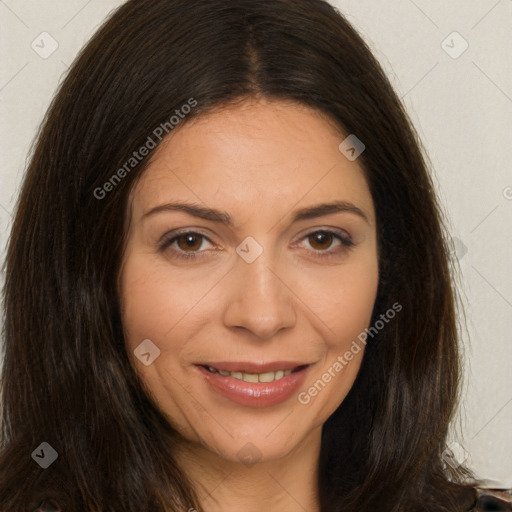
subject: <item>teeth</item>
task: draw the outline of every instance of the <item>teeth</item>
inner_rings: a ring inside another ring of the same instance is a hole
[[[255,383],[260,382],[267,383],[275,381],[287,376],[291,374],[293,370],[282,370],[267,372],[259,374],[255,374],[238,372],[230,372],[221,370],[217,370],[209,365],[208,370],[212,373],[218,373],[223,376],[227,377],[228,376],[251,383]]]
[[[257,377],[257,381],[262,382],[272,382],[277,379],[276,378],[276,372],[266,372],[254,376]]]

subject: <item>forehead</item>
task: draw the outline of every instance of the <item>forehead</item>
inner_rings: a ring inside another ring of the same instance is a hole
[[[183,198],[206,203],[210,206],[230,204],[240,210],[253,210],[253,214],[264,209],[278,211],[280,207],[288,208],[300,202],[305,205],[320,200],[347,200],[358,202],[369,218],[373,217],[373,204],[362,168],[356,161],[349,161],[337,148],[345,136],[332,120],[315,110],[299,104],[288,102],[253,101],[216,110],[184,123],[167,137],[155,151],[149,164],[133,192],[133,212],[137,217],[150,207],[163,202]]]

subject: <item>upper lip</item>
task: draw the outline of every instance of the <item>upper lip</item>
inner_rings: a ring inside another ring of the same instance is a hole
[[[261,362],[239,361],[237,362],[212,362],[198,363],[198,366],[209,366],[217,370],[233,372],[254,373],[262,373],[281,370],[294,370],[302,366],[308,366],[308,363],[293,361],[283,361]]]

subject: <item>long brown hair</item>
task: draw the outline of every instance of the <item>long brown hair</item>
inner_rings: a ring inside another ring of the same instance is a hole
[[[351,392],[323,427],[318,487],[322,511],[467,511],[474,498],[471,488],[459,482],[463,474],[443,464],[441,455],[458,392],[459,360],[453,289],[441,214],[417,137],[399,99],[364,41],[337,10],[321,0],[130,0],[115,11],[76,58],[46,115],[22,187],[9,242],[6,262],[4,360],[1,387],[2,426],[0,459],[1,511],[23,511],[49,495],[57,499],[64,510],[133,512],[201,509],[192,486],[175,462],[172,445],[180,440],[142,386],[126,355],[116,286],[125,239],[125,215],[129,192],[147,165],[150,154],[126,168],[134,153],[191,98],[198,104],[179,123],[231,102],[258,95],[271,100],[291,100],[313,107],[334,119],[344,134],[355,134],[367,146],[360,159],[376,207],[380,280],[372,323],[397,302],[404,307],[397,319],[369,339],[363,363]],[[45,441],[59,453],[56,462],[43,470],[30,456]]]

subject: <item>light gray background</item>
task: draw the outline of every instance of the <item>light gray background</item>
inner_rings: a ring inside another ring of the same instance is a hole
[[[405,104],[432,162],[441,199],[448,216],[456,254],[460,262],[461,288],[469,330],[463,333],[466,350],[464,397],[452,433],[454,452],[459,459],[466,457],[470,467],[493,487],[512,488],[512,283],[511,260],[512,162],[512,65],[511,54],[512,0],[394,0],[386,2],[375,0],[332,0],[362,34],[386,70]],[[61,78],[79,50],[111,10],[123,2],[118,0],[0,0],[1,38],[0,103],[1,117],[0,226],[0,263],[3,259],[14,204],[26,164],[26,157],[38,127]],[[58,44],[58,48],[48,56],[52,44]]]

